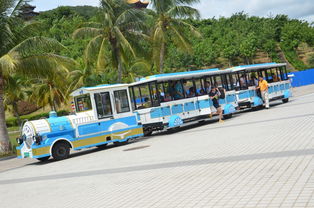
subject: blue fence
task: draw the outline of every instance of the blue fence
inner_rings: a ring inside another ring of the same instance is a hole
[[[308,70],[293,72],[289,73],[289,75],[293,75],[295,76],[290,78],[292,78],[292,85],[293,87],[297,87],[307,85],[314,84],[314,69],[308,69]]]

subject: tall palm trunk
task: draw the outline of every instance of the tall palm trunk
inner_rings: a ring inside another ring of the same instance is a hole
[[[0,154],[4,154],[10,152],[10,146],[9,137],[7,129],[5,117],[4,102],[4,81],[2,76],[0,74]]]
[[[121,58],[120,57],[119,52],[118,50],[118,58],[117,56],[118,64],[118,83],[121,83],[122,79],[122,74],[123,70],[122,66],[123,68]]]
[[[18,106],[16,102],[13,102],[12,106],[13,108],[14,116],[17,118],[18,126],[21,126],[21,122],[22,124],[18,110]]]
[[[159,62],[160,61],[159,65],[160,71],[160,73],[163,73],[164,63],[165,48],[165,43],[163,40],[161,44],[160,54],[160,58]]]

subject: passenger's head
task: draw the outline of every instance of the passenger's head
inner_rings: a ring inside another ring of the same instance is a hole
[[[263,81],[264,78],[261,76],[259,76],[259,81]]]
[[[205,83],[205,87],[207,87],[207,88],[211,86],[210,82],[206,81]]]

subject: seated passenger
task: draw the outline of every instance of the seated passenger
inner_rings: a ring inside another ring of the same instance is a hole
[[[177,81],[175,85],[175,91],[174,98],[175,100],[184,98],[184,91],[181,83],[179,82],[181,81]]]
[[[204,85],[204,90],[206,94],[210,94],[209,93],[211,90],[211,86],[210,82],[206,81]]]
[[[169,93],[166,93],[164,97],[164,102],[167,102],[172,100],[172,99]]]
[[[195,88],[194,87],[190,87],[189,90],[188,98],[189,97],[195,97],[196,95]]]
[[[249,85],[252,86],[258,86],[258,81],[255,75],[252,75],[251,78],[250,82],[249,80]]]
[[[273,82],[277,82],[281,80],[279,79],[278,76],[273,73],[272,74],[272,80]]]

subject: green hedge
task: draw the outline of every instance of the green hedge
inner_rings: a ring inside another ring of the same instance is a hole
[[[31,120],[37,120],[43,118],[47,118],[49,117],[49,113],[39,113],[41,114],[29,115],[25,115],[20,117],[22,121],[26,120],[30,121]],[[18,123],[17,118],[13,117],[11,118],[6,119],[6,121],[7,127],[18,126]],[[57,114],[58,116],[62,116],[69,115],[69,112],[65,110],[60,110],[62,111],[58,111]]]

